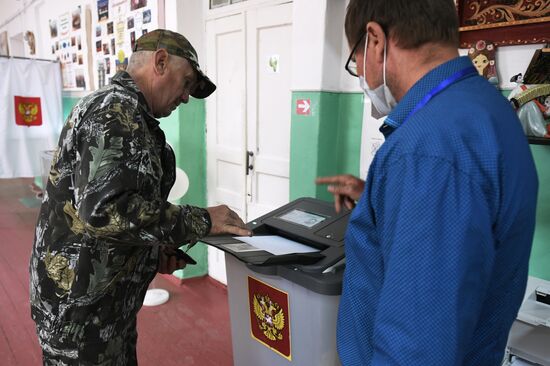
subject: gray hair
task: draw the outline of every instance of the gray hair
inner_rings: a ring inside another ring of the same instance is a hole
[[[128,72],[136,71],[145,65],[149,62],[155,51],[138,51],[133,53],[130,57],[129,63],[127,69]],[[169,56],[176,60],[177,63],[181,65],[182,62],[189,62],[185,58],[177,56],[169,55]]]
[[[127,71],[132,71],[136,69],[139,69],[145,65],[150,59],[154,52],[152,51],[138,51],[133,53],[130,57],[129,63],[128,64]]]

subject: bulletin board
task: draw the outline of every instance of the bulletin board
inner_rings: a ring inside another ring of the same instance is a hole
[[[90,90],[90,82],[88,48],[87,35],[86,31],[89,27],[88,23],[89,19],[85,14],[85,7],[81,4],[69,10],[64,11],[52,19],[49,19],[49,30],[51,53],[53,57],[59,61],[61,66],[62,84],[64,90]]]
[[[149,31],[159,28],[159,4],[163,0],[94,0],[94,8],[92,12],[92,47],[94,52],[93,63],[93,74],[95,85],[99,88],[110,83],[111,78],[120,70],[125,70],[135,42],[138,38]]]

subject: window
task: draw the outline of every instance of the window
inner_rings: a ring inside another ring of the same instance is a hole
[[[247,0],[210,0],[210,9],[218,8],[221,7],[232,4],[238,3]]]

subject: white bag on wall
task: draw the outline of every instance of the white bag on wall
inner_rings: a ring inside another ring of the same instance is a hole
[[[60,68],[58,63],[26,59],[0,58],[0,178],[32,177],[41,176],[41,151],[55,149],[63,124],[61,82]]]

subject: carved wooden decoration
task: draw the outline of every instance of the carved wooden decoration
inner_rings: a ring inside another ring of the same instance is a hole
[[[496,46],[522,44],[550,43],[550,0],[459,0],[457,3],[460,28],[460,47],[465,48],[475,46],[476,41],[482,39],[491,40]]]

